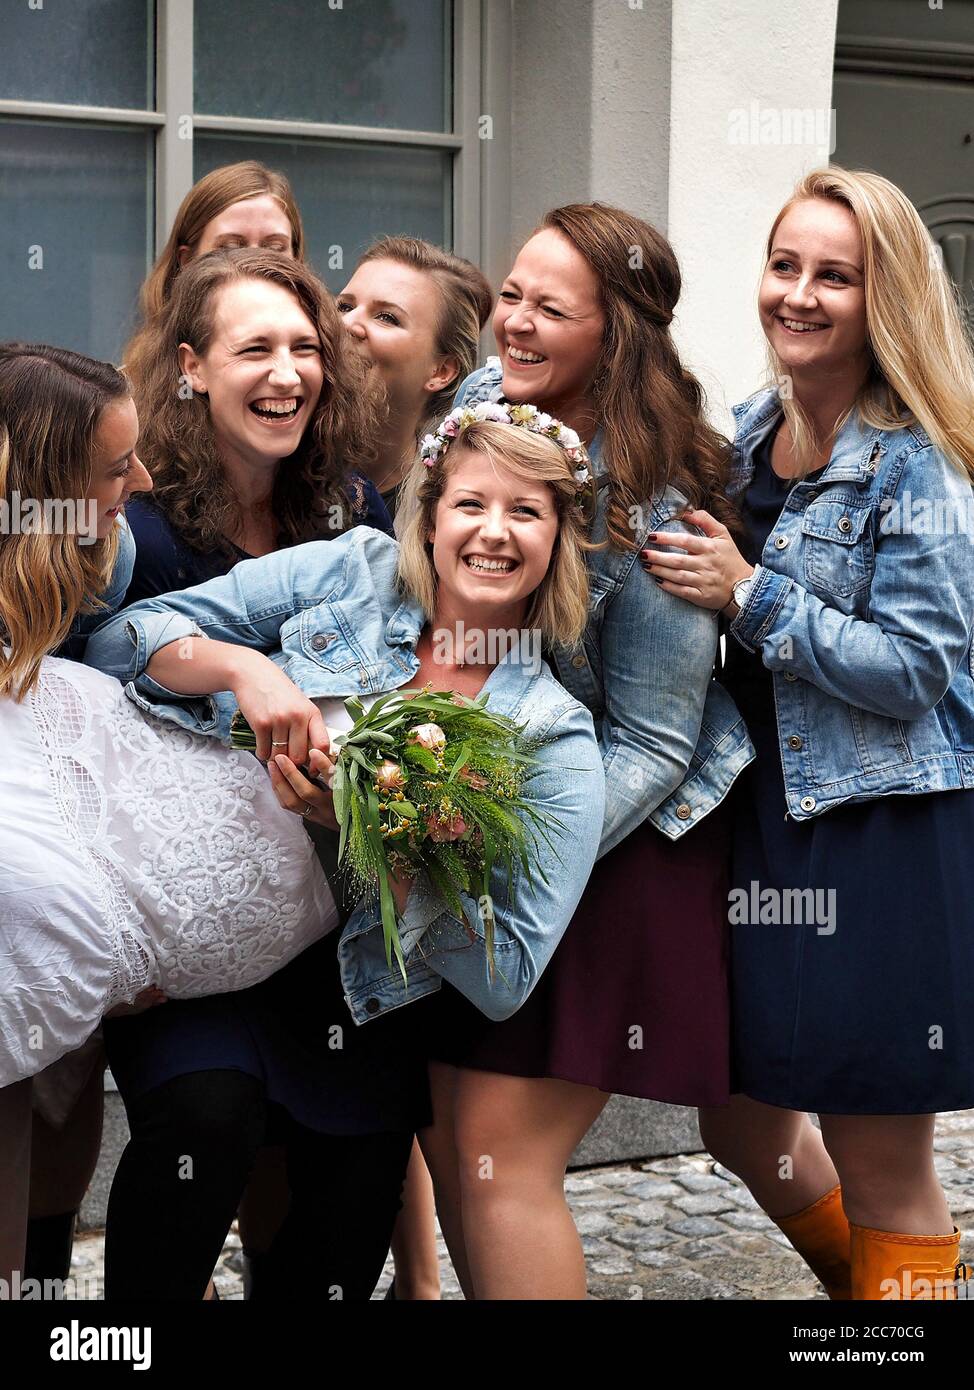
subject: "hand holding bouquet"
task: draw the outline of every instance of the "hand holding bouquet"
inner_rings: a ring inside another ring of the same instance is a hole
[[[395,955],[405,980],[405,964],[397,924],[390,877],[411,878],[424,871],[452,914],[474,930],[460,894],[476,899],[483,922],[491,979],[494,973],[494,921],[490,890],[491,873],[499,865],[510,877],[519,863],[528,883],[537,867],[536,843],[559,825],[555,818],[543,815],[523,796],[523,785],[536,761],[536,749],[513,720],[488,710],[486,694],[473,700],[425,688],[420,692],[394,692],[381,696],[367,713],[357,696],[344,701],[354,727],[332,739],[331,756],[336,760],[332,783],[335,812],[340,828],[339,860],[357,893],[379,897],[387,962]],[[230,729],[233,747],[255,749],[254,735],[238,713]]]

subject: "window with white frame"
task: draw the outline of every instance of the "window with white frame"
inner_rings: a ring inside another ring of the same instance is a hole
[[[343,284],[357,255],[379,234],[420,235],[478,260],[480,249],[480,0],[3,0],[0,85],[0,338],[52,342],[116,361],[133,325],[139,285],[166,236],[178,206],[193,181],[219,165],[253,157],[288,174],[305,223],[309,260],[334,289]]]

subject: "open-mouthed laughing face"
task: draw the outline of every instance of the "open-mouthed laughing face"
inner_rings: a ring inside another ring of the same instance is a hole
[[[273,464],[295,452],[312,418],[323,387],[322,351],[317,329],[296,298],[284,287],[260,279],[249,278],[229,283],[214,291],[213,332],[206,353],[200,356],[186,343],[180,345],[180,366],[195,391],[207,395],[218,449],[225,460],[234,457],[252,466]]]
[[[520,627],[532,596],[547,574],[559,525],[554,496],[547,483],[526,481],[504,465],[457,443],[450,448],[447,464],[449,471],[443,493],[438,500],[428,539],[433,545],[433,564],[437,574],[437,602],[442,615],[451,619],[478,617],[484,626]]]

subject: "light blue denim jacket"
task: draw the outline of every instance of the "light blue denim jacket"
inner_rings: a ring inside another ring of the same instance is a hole
[[[126,694],[145,712],[227,741],[236,702],[229,692],[203,697],[176,696],[143,673],[156,650],[185,636],[200,635],[262,650],[312,699],[378,693],[408,685],[419,665],[414,649],[425,620],[418,603],[403,597],[395,582],[398,543],[379,531],[363,525],[334,540],[309,543],[237,564],[225,577],[129,606],[90,637],[85,661],[127,683]],[[489,981],[483,930],[474,901],[465,900],[470,920],[478,924],[475,942],[422,877],[409,895],[401,930],[408,971],[405,987],[397,964],[387,967],[378,905],[360,903],[345,927],[339,949],[343,986],[352,1015],[359,1023],[437,990],[445,978],[493,1020],[508,1017],[524,1002],[554,951],[584,889],[595,858],[604,812],[604,781],[590,713],[564,690],[543,663],[521,663],[516,651],[494,669],[484,686],[490,708],[523,724],[529,735],[548,740],[539,752],[540,767],[525,785],[530,798],[565,826],[552,837],[554,850],[541,843],[537,860],[549,882],[536,873],[529,886],[518,872],[512,882],[497,868],[490,885],[495,915],[496,978]]]
[[[896,793],[918,793],[974,787],[974,530],[974,495],[967,479],[943,457],[917,425],[886,431],[868,426],[855,411],[838,434],[826,472],[816,479],[795,483],[763,550],[757,579],[730,632],[772,671],[788,814],[803,821],[838,804]],[[736,408],[734,494],[744,490],[753,475],[755,450],[778,425],[782,411],[775,390],[764,390]]]
[[[742,718],[727,692],[712,678],[718,637],[717,615],[664,592],[643,569],[637,556],[650,532],[694,531],[677,519],[687,502],[674,488],[644,506],[634,536],[637,549],[621,552],[610,546],[587,555],[590,584],[590,616],[581,648],[555,648],[550,655],[560,681],[595,717],[606,780],[606,815],[599,851],[600,858],[647,818],[670,839],[677,839],[721,803],[739,772],[754,758],[754,749]],[[493,356],[460,385],[455,406],[502,398],[502,364]],[[592,540],[606,540],[605,489],[600,489]],[[589,449],[595,475],[604,475],[598,434]]]

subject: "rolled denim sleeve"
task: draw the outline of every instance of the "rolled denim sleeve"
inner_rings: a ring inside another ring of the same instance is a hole
[[[716,614],[663,591],[635,558],[620,593],[607,606],[600,635],[605,708],[600,733],[606,788],[606,816],[598,853],[601,858],[643,822],[685,779],[699,736],[717,648],[718,630]],[[680,522],[670,522],[658,528],[658,533],[689,530]]]
[[[465,995],[487,1017],[497,1022],[510,1016],[526,1001],[555,950],[585,889],[595,858],[604,810],[604,783],[590,714],[574,701],[553,711],[544,744],[538,754],[540,765],[524,788],[539,812],[560,821],[560,829],[549,832],[550,846],[539,838],[536,866],[529,882],[520,867],[510,881],[499,868],[494,871],[490,892],[495,920],[495,975],[491,981],[482,916],[474,899],[461,895],[470,922],[476,924],[472,940],[468,925],[443,910],[442,900],[422,881],[411,891],[402,920],[402,939],[408,967],[413,956]],[[345,931],[353,935],[370,923],[355,945],[377,959],[382,950],[380,915],[374,905],[360,905]]]
[[[359,528],[361,535],[355,531],[331,541],[316,541],[237,564],[229,573],[199,585],[134,604],[98,628],[89,641],[86,662],[126,682],[139,679],[156,651],[184,637],[201,636],[269,652],[280,647],[280,629],[295,613],[321,602],[340,580],[351,547],[366,544],[368,536],[388,545],[388,538],[369,528]]]
[[[759,651],[767,669],[794,673],[831,696],[875,714],[895,719],[914,720],[938,705],[969,650],[974,619],[974,571],[971,527],[962,525],[950,535],[946,526],[931,534],[926,527],[907,527],[884,534],[881,525],[875,543],[875,567],[868,599],[868,618],[841,612],[791,578],[763,566],[757,581],[731,626],[731,633],[749,651]],[[900,479],[902,497],[945,500],[969,523],[972,511],[971,486],[931,446],[913,453]]]

